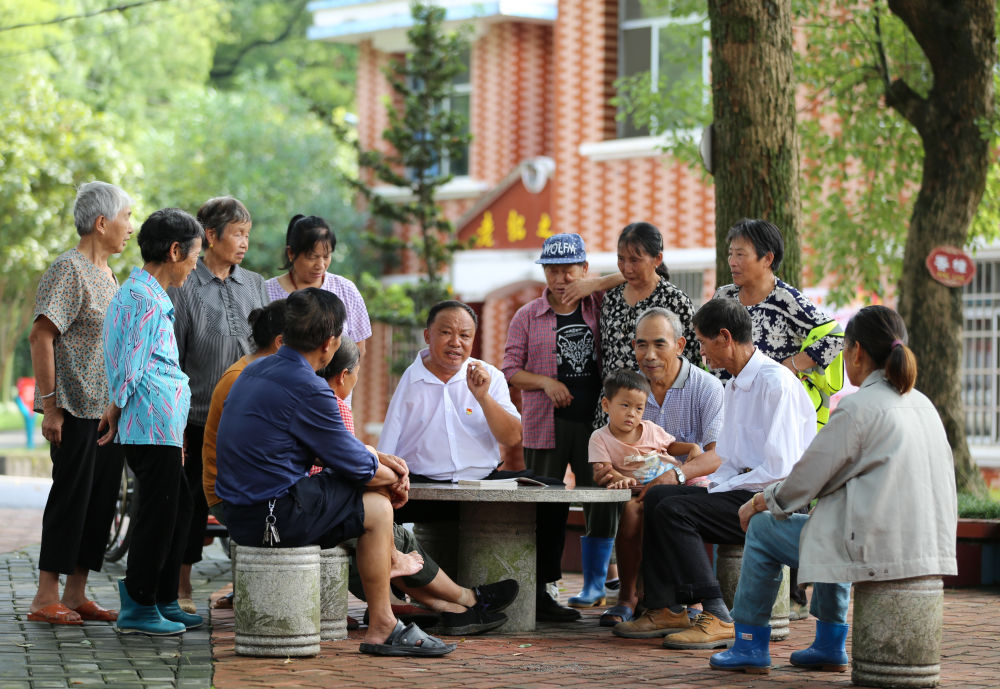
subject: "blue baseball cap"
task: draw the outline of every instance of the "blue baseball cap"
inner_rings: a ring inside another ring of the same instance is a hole
[[[538,264],[570,264],[585,263],[587,259],[583,239],[578,234],[566,233],[560,233],[546,239],[543,245],[541,257],[534,262]]]

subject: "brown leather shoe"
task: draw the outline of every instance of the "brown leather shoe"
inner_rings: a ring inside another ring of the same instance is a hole
[[[706,649],[727,648],[734,643],[734,622],[724,622],[710,613],[703,612],[696,617],[690,629],[670,634],[664,638],[663,647],[673,649]]]
[[[628,622],[621,622],[614,626],[612,630],[614,635],[626,638],[650,638],[661,637],[675,631],[684,630],[691,627],[691,622],[687,614],[686,609],[678,613],[671,612],[669,608],[646,610],[642,615]]]

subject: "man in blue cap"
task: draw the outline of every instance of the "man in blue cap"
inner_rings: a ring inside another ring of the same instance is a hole
[[[586,278],[588,266],[583,239],[578,234],[562,233],[546,238],[538,263],[543,266],[546,282],[542,295],[518,310],[510,323],[502,369],[509,383],[522,391],[522,415],[524,458],[529,470],[541,476],[562,477],[568,464],[572,469],[578,486],[594,486],[593,472],[588,460],[588,445],[594,412],[601,392],[599,319],[603,292],[598,291],[580,299],[568,292],[571,284]],[[586,535],[581,542],[584,576],[584,590],[568,602],[572,607],[591,607],[605,604],[604,586],[617,523],[616,517],[617,505],[585,505]]]

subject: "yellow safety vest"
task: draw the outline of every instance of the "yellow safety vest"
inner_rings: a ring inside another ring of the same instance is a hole
[[[828,367],[824,368],[818,364],[797,374],[814,405],[817,416],[817,430],[821,429],[829,420],[830,410],[830,398],[843,387],[844,377],[843,354],[841,350]],[[844,334],[842,329],[836,321],[829,321],[811,330],[803,342],[799,351],[803,351],[820,339],[828,335],[833,335],[843,338]]]

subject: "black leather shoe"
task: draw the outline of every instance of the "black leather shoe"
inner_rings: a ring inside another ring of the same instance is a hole
[[[508,619],[506,614],[486,611],[476,608],[469,608],[461,613],[441,613],[440,620],[439,633],[446,635],[461,636],[480,634],[494,629],[503,625]]]
[[[519,590],[519,583],[513,579],[507,579],[473,588],[472,590],[476,598],[476,602],[473,608],[484,612],[497,613],[507,608],[517,597]]]
[[[580,619],[581,615],[577,610],[559,605],[552,597],[543,591],[539,591],[536,596],[536,620],[548,622],[570,622]]]

